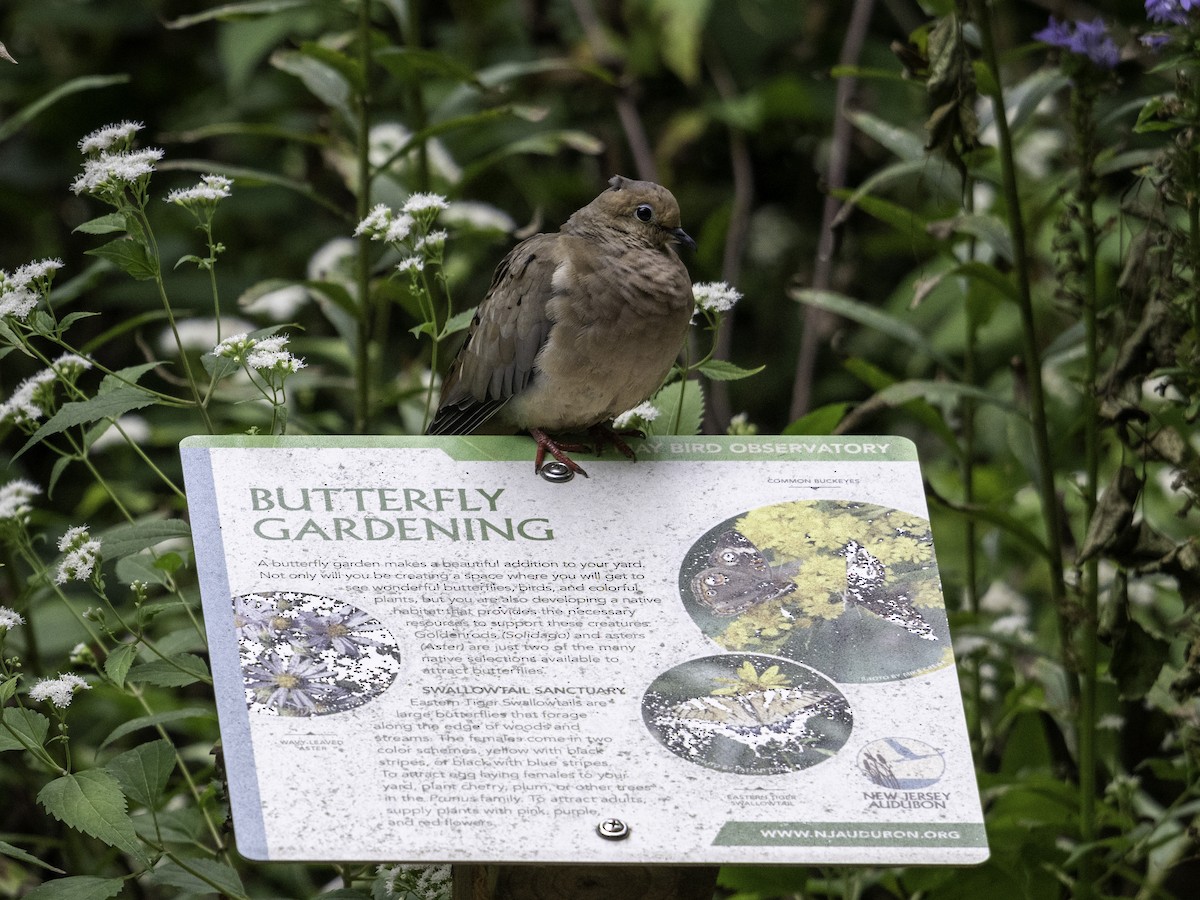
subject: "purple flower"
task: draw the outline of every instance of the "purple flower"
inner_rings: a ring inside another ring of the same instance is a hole
[[[1049,45],[1067,49],[1073,35],[1073,31],[1069,22],[1057,20],[1054,16],[1050,16],[1048,25],[1040,31],[1033,34],[1033,38]]]
[[[1200,0],[1145,0],[1145,7],[1147,19],[1152,22],[1162,24],[1186,25],[1188,21],[1188,12],[1200,5]]]
[[[1120,59],[1120,50],[1108,31],[1107,25],[1099,18],[1086,22],[1073,23],[1064,21],[1060,22],[1051,16],[1047,27],[1032,35],[1035,39],[1086,58],[1098,67],[1110,69],[1115,68]],[[1179,0],[1179,2],[1193,2],[1200,3],[1200,0]]]
[[[299,628],[310,650],[320,651],[331,649],[339,654],[357,659],[367,649],[380,643],[358,629],[371,629],[376,623],[367,613],[359,610],[320,615],[310,612],[300,612],[299,617]]]

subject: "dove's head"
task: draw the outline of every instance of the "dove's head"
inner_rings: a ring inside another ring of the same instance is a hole
[[[680,243],[692,249],[696,248],[695,242],[681,227],[679,206],[671,191],[653,182],[632,180],[618,175],[609,180],[610,188],[572,216],[569,225],[615,231],[657,247],[664,247],[673,243]]]

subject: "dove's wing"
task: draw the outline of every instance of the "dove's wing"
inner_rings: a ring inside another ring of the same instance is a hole
[[[525,388],[533,372],[535,358],[547,339],[551,323],[547,316],[547,304],[554,292],[553,277],[558,262],[556,250],[560,235],[535,235],[516,246],[498,266],[488,293],[477,309],[466,338],[446,377],[438,410],[427,429],[428,434],[468,434],[489,419],[514,395]]]

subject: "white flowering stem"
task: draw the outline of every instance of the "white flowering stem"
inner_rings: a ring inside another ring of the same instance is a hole
[[[431,355],[430,368],[431,372],[439,372],[439,350],[443,336],[441,335],[431,289],[425,270],[423,268],[420,273],[421,288],[419,299],[422,313],[430,327],[431,347]],[[422,431],[427,427],[433,413],[434,393],[434,379],[430,378],[428,387],[426,391],[426,400]]]
[[[186,495],[149,457],[139,442],[131,438],[115,416],[104,417],[117,431],[134,452],[164,484],[173,493],[181,500],[186,500]],[[155,395],[173,406],[184,408],[190,405],[175,398],[142,388],[117,375],[98,362],[92,361],[93,366],[99,371],[126,384]],[[24,349],[40,361],[45,368],[52,368],[54,364],[49,358],[30,342],[23,341]],[[89,396],[70,380],[62,380],[65,389],[76,401],[86,401]],[[61,340],[55,340],[55,344],[69,353],[78,354],[77,350]]]
[[[172,305],[168,295],[162,274],[161,257],[154,233],[144,208],[145,198],[141,197],[139,202],[126,211],[136,226],[153,267],[153,276],[181,361],[186,379],[192,394],[195,406],[200,412],[206,431],[210,434],[215,432],[208,410],[189,360],[187,351],[180,336]]]

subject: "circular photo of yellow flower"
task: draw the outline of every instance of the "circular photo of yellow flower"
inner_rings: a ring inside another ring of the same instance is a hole
[[[680,565],[679,587],[685,606],[705,635],[727,650],[777,655],[812,666],[838,681],[851,683],[905,679],[951,663],[949,633],[928,520],[894,508],[846,501],[792,501],[755,509],[716,524],[696,540]]]
[[[643,721],[660,744],[682,759],[704,767],[734,774],[757,775],[785,774],[814,766],[836,754],[848,741],[854,720],[848,702],[834,683],[817,671],[784,660],[749,654],[726,654],[690,660],[658,676],[642,698]]]

